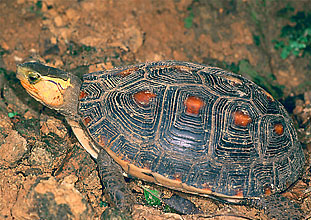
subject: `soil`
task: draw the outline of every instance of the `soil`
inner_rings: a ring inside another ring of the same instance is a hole
[[[310,1],[278,0],[273,1],[257,0],[159,0],[155,1],[137,0],[43,0],[1,0],[0,5],[0,138],[0,219],[98,219],[107,206],[96,170],[96,164],[80,145],[62,116],[46,108],[27,95],[15,76],[16,64],[35,59],[82,76],[86,72],[100,70],[142,62],[160,60],[181,60],[214,65],[237,72],[259,83],[283,103],[295,120],[306,155],[307,164],[304,176],[285,195],[302,206],[307,218],[311,218],[311,206],[309,156],[311,150],[310,105],[311,95],[310,54],[299,57],[290,56],[286,59],[280,58],[280,51],[275,49],[273,40],[278,39],[283,25],[291,24],[288,18],[277,15],[280,10],[290,6],[294,9],[293,14],[298,11],[311,11]],[[157,189],[167,196],[171,194],[170,190],[137,180],[128,179],[128,184],[137,197],[138,204],[134,209],[134,219],[268,219],[261,210],[249,207],[229,205],[196,196],[180,194],[196,204],[206,214],[192,215],[181,215],[165,211],[162,207],[151,207],[147,204],[143,195],[143,188]]]

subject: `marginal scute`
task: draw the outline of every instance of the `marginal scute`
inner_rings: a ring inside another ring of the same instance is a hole
[[[125,77],[138,70],[140,69],[137,67],[132,67],[134,68],[127,69],[118,73],[118,75],[122,75],[121,76]]]
[[[174,180],[182,182],[181,177],[182,177],[181,173],[175,173],[174,178]]]
[[[242,111],[238,110],[233,113],[234,120],[234,124],[238,126],[245,127],[249,125],[252,121],[251,117],[246,113]]]
[[[241,188],[240,190],[236,190],[236,195],[237,197],[241,197],[242,199],[243,195],[243,191]]]
[[[274,99],[272,95],[263,89],[262,90],[263,92],[270,101],[274,101]]]
[[[204,190],[206,192],[211,193],[212,191],[211,187],[206,183],[205,183],[201,185],[202,190]]]
[[[133,95],[134,99],[139,105],[146,106],[150,104],[151,99],[156,97],[157,96],[153,93],[149,91],[146,90],[138,92]]]
[[[174,66],[174,68],[180,72],[190,72],[191,70],[191,68],[183,66]]]
[[[225,78],[234,84],[240,84],[240,86],[243,82],[239,79],[235,77],[228,75],[223,77]]]

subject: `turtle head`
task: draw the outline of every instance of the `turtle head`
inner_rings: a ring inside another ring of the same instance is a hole
[[[40,63],[36,62],[27,62],[17,66],[17,77],[20,81],[22,85],[30,95],[38,101],[50,108],[54,109],[59,111],[66,116],[77,116],[78,98],[81,83],[80,79],[77,76],[63,71],[59,69],[44,65]]]

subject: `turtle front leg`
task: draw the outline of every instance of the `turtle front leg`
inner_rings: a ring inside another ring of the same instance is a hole
[[[101,149],[98,155],[97,159],[97,163],[99,171],[99,175],[101,179],[104,189],[108,196],[110,201],[109,201],[113,208],[106,209],[102,216],[102,219],[106,219],[118,217],[122,219],[130,218],[131,214],[133,205],[135,202],[134,196],[130,190],[129,190],[122,174],[122,170],[120,166],[112,159],[104,149]]]

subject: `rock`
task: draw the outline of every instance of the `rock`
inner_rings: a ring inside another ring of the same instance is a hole
[[[9,165],[13,164],[22,158],[27,151],[27,141],[23,137],[19,135],[17,131],[13,130],[12,131],[5,139],[4,142],[0,147],[0,164]]]
[[[13,207],[16,201],[18,196],[22,196],[26,194],[32,184],[34,184],[33,179],[32,177],[26,179],[26,181],[24,175],[18,175],[14,170],[10,169],[1,169],[0,172],[0,219],[14,219],[11,214],[12,207]]]
[[[56,16],[54,19],[55,24],[58,28],[59,27],[64,25],[63,18],[62,20],[61,16]]]
[[[40,143],[36,144],[38,143],[35,144],[40,146],[35,146],[32,150],[28,160],[31,165],[37,166],[48,167],[52,165],[53,161],[52,155],[51,153],[47,151],[47,147],[43,146],[46,144],[38,142]]]
[[[17,0],[17,4],[24,4],[25,2],[25,0]]]
[[[70,8],[66,11],[66,15],[68,19],[75,22],[76,21],[80,18],[80,17],[79,13],[75,10],[71,8]]]
[[[33,186],[27,195],[19,197],[12,210],[12,214],[13,218],[18,219],[90,219],[90,216],[93,216],[93,212],[86,200],[83,197],[80,192],[75,189],[74,184],[76,178],[67,177],[72,180],[67,180],[62,183],[57,182],[54,177],[51,177],[47,179],[37,179],[37,183],[33,185]]]
[[[146,219],[159,220],[179,220],[183,218],[178,214],[172,213],[163,213],[160,211],[150,207],[147,207],[139,205],[135,205],[134,207],[133,214],[133,219],[140,220]]]
[[[25,96],[25,90],[20,87],[22,86],[18,86],[14,91],[10,85],[6,83],[4,85],[3,92],[4,100],[6,101],[7,105],[12,112],[17,112],[21,114],[28,112],[28,118],[30,115],[33,119],[38,117],[38,112],[31,108],[26,104],[25,105],[26,102],[31,103],[37,102],[30,96]],[[37,104],[36,106],[41,106]]]
[[[7,115],[7,113],[1,113],[0,116],[0,132],[5,134],[9,134],[12,129],[13,124],[12,123],[10,119]],[[5,109],[7,107],[2,105],[4,103],[0,102],[0,110],[1,108]],[[0,140],[0,145],[2,142],[2,140]]]
[[[112,69],[113,67],[112,63],[108,61],[109,62],[94,64],[89,66],[89,72],[93,72],[107,70]]]
[[[2,41],[0,44],[1,47],[5,50],[9,50],[10,48],[6,42]]]
[[[125,46],[129,48],[133,53],[136,53],[138,49],[142,46],[143,42],[143,35],[142,31],[137,28],[138,27],[132,26],[130,27],[125,29],[124,32],[124,42]]]
[[[53,133],[60,137],[60,138],[64,138],[66,136],[67,132],[67,130],[62,121],[51,116],[48,116],[44,114],[41,114],[40,119],[40,128],[41,132],[45,135],[48,135],[49,133]]]

